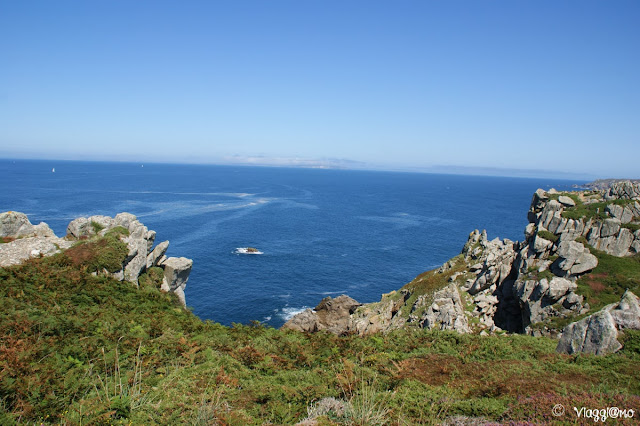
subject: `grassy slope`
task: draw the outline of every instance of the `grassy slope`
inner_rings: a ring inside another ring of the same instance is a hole
[[[374,424],[379,420],[392,424],[430,423],[453,415],[482,416],[492,419],[550,421],[553,405],[598,407],[613,405],[639,410],[640,374],[640,336],[632,333],[624,353],[603,357],[557,355],[554,340],[521,336],[480,337],[418,330],[401,330],[384,335],[337,337],[322,333],[308,335],[258,326],[237,325],[230,328],[201,320],[181,308],[173,296],[158,290],[160,274],[155,269],[141,280],[141,288],[87,273],[105,266],[123,254],[113,242],[91,242],[66,254],[31,261],[16,267],[0,269],[0,425],[18,421],[74,424],[131,423],[260,424],[293,424],[307,416],[307,406],[326,396],[350,401],[354,410],[342,417],[330,416],[335,423]]]

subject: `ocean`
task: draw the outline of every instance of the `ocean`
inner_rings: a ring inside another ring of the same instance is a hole
[[[74,218],[99,214],[111,216],[124,211],[132,213],[149,228],[157,232],[157,241],[170,240],[168,256],[193,258],[194,264],[186,289],[187,304],[198,317],[227,325],[257,321],[277,328],[294,314],[308,307],[314,307],[323,297],[347,294],[362,303],[378,301],[381,294],[401,287],[422,272],[437,267],[460,252],[471,230],[486,229],[490,239],[497,237],[522,241],[527,211],[533,192],[538,188],[571,189],[572,185],[585,182],[561,180],[389,172],[232,166],[9,160],[0,160],[0,211],[14,210],[27,213],[32,223],[47,222],[59,237],[66,234],[66,225]],[[237,248],[256,247],[264,254],[239,254]]]

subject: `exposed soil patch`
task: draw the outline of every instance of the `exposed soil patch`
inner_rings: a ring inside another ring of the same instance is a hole
[[[598,274],[591,274],[586,280],[587,285],[595,292],[598,293],[604,291],[607,287],[603,284],[602,280],[606,279],[609,275],[605,273],[600,273]]]

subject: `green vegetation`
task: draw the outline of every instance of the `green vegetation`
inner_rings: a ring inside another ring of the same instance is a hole
[[[623,352],[632,356],[636,355],[640,355],[640,330],[625,330],[622,340],[623,346],[624,344]]]
[[[546,269],[542,271],[538,271],[538,267],[534,266],[530,266],[522,277],[522,279],[527,280],[534,280],[538,281],[544,278],[548,280],[548,281],[552,280],[555,276],[550,270]]]
[[[625,206],[636,201],[632,200],[624,199],[617,199],[608,201],[585,204],[578,200],[576,206],[565,209],[562,213],[562,218],[572,219],[576,220],[582,218],[586,220],[593,219],[603,220],[609,217],[605,210],[608,205],[614,204],[622,206]]]
[[[427,295],[427,299],[423,305],[425,309],[432,304],[431,297],[433,293],[447,286],[452,275],[457,272],[461,272],[465,269],[465,265],[462,254],[450,259],[452,266],[447,272],[439,273],[437,269],[422,273],[409,283],[402,288],[409,291],[411,295],[403,305],[400,314],[403,318],[408,318],[411,313],[412,307],[419,296]],[[391,297],[396,300],[404,296],[401,292],[395,292]]]
[[[95,234],[97,234],[105,228],[105,226],[97,222],[93,221],[90,222],[92,223],[90,223]]]
[[[635,232],[639,230],[640,230],[640,224],[638,223],[626,223],[621,225],[622,228],[626,228],[630,230],[631,232]]]
[[[576,238],[575,241],[581,243],[586,246],[590,244],[589,243],[587,239],[583,236],[580,236]]]
[[[122,226],[117,226],[113,228],[106,232],[105,236],[107,237],[111,236],[119,238],[125,237],[130,235],[130,233],[128,229]]]
[[[616,257],[595,249],[589,246],[590,250],[598,259],[598,266],[588,274],[581,277],[577,282],[578,286],[577,293],[585,296],[585,300],[589,303],[592,312],[600,309],[604,306],[619,301],[622,295],[628,289],[638,295],[640,288],[640,255],[636,255],[632,257]]]
[[[139,286],[146,286],[153,287],[159,289],[163,281],[164,273],[163,269],[159,267],[152,267],[139,277]]]
[[[0,424],[225,424],[232,425],[293,424],[316,412],[321,424],[407,424],[438,423],[451,416],[483,417],[494,421],[547,423],[557,420],[550,415],[553,405],[602,407],[615,406],[640,411],[640,335],[628,332],[624,353],[604,357],[556,355],[556,341],[547,338],[463,335],[451,332],[404,329],[383,335],[339,337],[325,333],[309,334],[277,330],[256,324],[227,327],[200,320],[181,307],[174,295],[158,291],[162,271],[152,268],[140,280],[140,287],[89,272],[117,266],[123,255],[121,242],[113,235],[82,243],[56,256],[30,260],[22,265],[0,269]],[[428,291],[439,288],[460,266],[456,263],[449,272],[424,274],[409,285],[415,290]],[[346,405],[344,411],[320,410],[322,398],[332,397]]]
[[[75,266],[84,268],[85,271],[98,273],[104,270],[112,273],[121,270],[124,261],[129,251],[126,244],[121,241],[117,233],[113,233],[102,238],[89,241],[82,241],[76,244],[65,252],[61,258]]]
[[[558,241],[559,237],[552,233],[552,232],[545,230],[541,230],[539,231],[538,231],[537,235],[544,239],[554,242],[554,243]]]

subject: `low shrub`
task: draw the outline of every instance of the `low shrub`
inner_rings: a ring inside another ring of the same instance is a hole
[[[559,237],[551,232],[546,230],[542,230],[538,231],[537,235],[544,239],[554,242],[554,243],[558,241]]]

